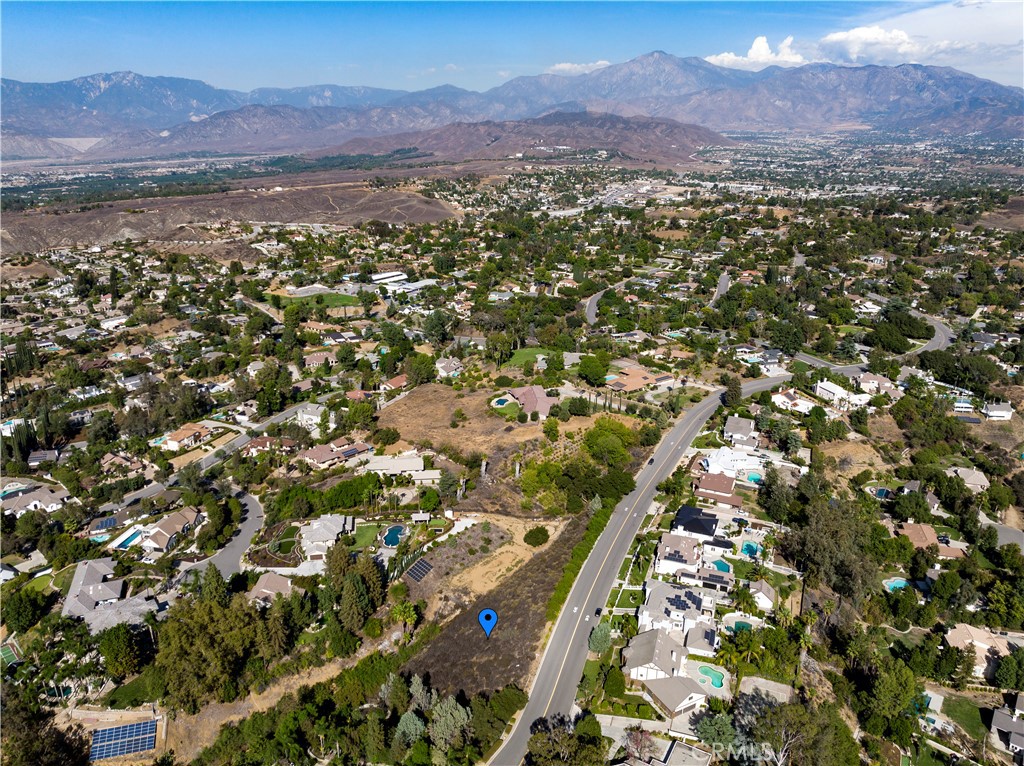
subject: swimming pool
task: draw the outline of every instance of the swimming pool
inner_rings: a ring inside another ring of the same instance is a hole
[[[756,543],[749,541],[743,543],[741,550],[742,554],[751,557],[756,557],[762,552],[762,546]]]
[[[507,404],[509,400],[505,398],[500,398],[492,402],[492,406],[501,408]]]
[[[108,541],[112,535],[107,534],[103,535],[90,536],[92,537],[88,538],[93,542],[98,543],[102,543]]]
[[[714,688],[723,688],[724,684],[724,674],[720,671],[714,669],[708,666],[700,666],[698,672],[710,680],[711,684]]]
[[[126,550],[132,546],[142,535],[142,530],[137,530],[115,547],[120,550]]]
[[[405,532],[405,527],[401,525],[395,525],[388,528],[385,533],[383,539],[383,544],[388,547],[393,548],[397,547],[401,539]]]
[[[729,564],[723,560],[717,559],[711,562],[712,566],[719,571],[727,573],[731,571],[731,568]]]
[[[763,478],[762,475],[756,472],[749,472],[747,478],[748,481],[756,484],[760,484]]]
[[[752,630],[752,626],[749,622],[741,621],[737,621],[733,627],[734,632],[747,631]]]
[[[910,583],[904,578],[890,578],[883,583],[887,590],[891,593],[897,590],[907,587]]]
[[[155,438],[149,443],[153,446],[158,446],[167,440],[167,435],[162,435]]]
[[[884,500],[889,498],[891,494],[887,488],[881,487],[875,490],[875,496],[879,499]]]
[[[615,380],[619,376],[612,374],[610,374],[605,376],[604,381],[609,382]]]

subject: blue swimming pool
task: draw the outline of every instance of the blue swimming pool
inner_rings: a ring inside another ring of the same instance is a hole
[[[711,680],[711,685],[715,688],[722,688],[724,685],[724,675],[722,672],[708,666],[699,666],[699,674]]]
[[[741,549],[742,554],[747,556],[756,557],[760,554],[763,546],[747,540],[743,545]]]
[[[388,547],[393,548],[397,547],[401,539],[405,532],[405,527],[401,525],[395,525],[388,528],[385,533],[383,539],[383,544]]]
[[[102,535],[91,536],[89,539],[93,542],[102,543],[108,541],[112,535],[106,534]]]
[[[712,566],[719,571],[727,573],[731,571],[731,568],[729,564],[723,560],[717,559],[711,562]]]
[[[116,546],[118,550],[126,550],[136,543],[142,535],[141,529],[134,532],[127,538]]]
[[[909,582],[903,578],[891,578],[884,583],[886,588],[890,593],[908,586]]]
[[[509,400],[505,398],[499,398],[493,402],[493,406],[498,407],[502,407],[507,404]]]
[[[756,484],[760,484],[763,478],[762,475],[756,472],[749,472],[746,480]]]

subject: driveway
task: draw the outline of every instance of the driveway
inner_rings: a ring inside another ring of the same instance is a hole
[[[258,499],[254,496],[247,494],[240,498],[244,509],[244,516],[238,531],[224,547],[211,557],[202,561],[183,567],[183,571],[196,567],[204,570],[208,564],[213,564],[226,579],[242,571],[241,560],[252,539],[262,528],[265,516],[263,508]]]

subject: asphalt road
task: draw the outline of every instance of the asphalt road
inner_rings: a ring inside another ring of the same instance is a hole
[[[644,467],[637,477],[637,488],[618,505],[578,576],[548,641],[524,711],[519,717],[512,731],[490,761],[493,766],[519,766],[525,758],[532,725],[539,719],[556,714],[570,715],[588,651],[587,643],[590,631],[597,622],[596,609],[605,607],[620,566],[657,492],[656,486],[673,472],[683,451],[687,449],[720,404],[720,391],[716,391],[682,415],[678,422],[667,432],[653,454],[653,463]],[[952,331],[936,319],[925,317],[936,329],[935,337],[917,351],[948,347],[953,337]],[[789,375],[762,379],[746,383],[742,387],[744,397],[767,390],[789,379]],[[825,364],[840,372],[855,372],[863,368],[860,364],[838,366],[810,357],[818,364]]]
[[[728,292],[731,281],[730,273],[724,271],[720,276],[717,285],[716,290],[710,302],[709,306],[714,306],[717,301]]]
[[[587,644],[590,630],[597,622],[596,609],[605,607],[620,566],[657,493],[656,486],[673,472],[683,451],[688,447],[720,404],[720,391],[716,391],[687,411],[665,435],[653,454],[653,464],[646,465],[637,476],[637,488],[618,505],[579,574],[549,639],[525,709],[511,733],[489,762],[495,766],[518,766],[525,757],[532,724],[538,719],[557,713],[568,714],[572,707],[588,650]],[[781,376],[749,382],[742,387],[745,397],[766,390],[789,378]]]
[[[226,545],[211,557],[184,569],[198,567],[203,570],[209,565],[215,565],[223,577],[228,578],[241,571],[241,559],[251,540],[262,527],[264,520],[264,510],[258,499],[254,495],[245,494],[240,499],[244,508],[244,517],[237,532]]]

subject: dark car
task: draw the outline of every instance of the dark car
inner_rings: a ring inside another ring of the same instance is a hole
[[[648,464],[649,465],[653,465],[654,461],[654,459],[653,457],[649,459]]]
[[[595,610],[595,615],[599,617],[602,613],[602,607],[601,609],[600,607]]]

